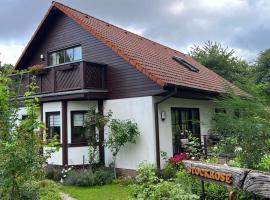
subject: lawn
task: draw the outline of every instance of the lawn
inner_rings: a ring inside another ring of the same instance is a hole
[[[121,200],[126,200],[128,199],[129,191],[130,190],[127,186],[123,186],[115,184],[111,184],[111,185],[100,186],[90,187],[86,187],[66,186],[61,186],[62,191],[79,200],[116,200],[114,199]]]

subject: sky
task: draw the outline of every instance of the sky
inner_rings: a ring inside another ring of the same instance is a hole
[[[270,0],[59,0],[58,2],[62,3],[113,24],[150,39],[181,51],[181,52],[188,53],[194,45],[202,45],[209,40],[220,42],[224,47],[228,47],[235,50],[236,54],[240,57],[249,61],[254,61],[259,53],[270,47]],[[30,38],[51,4],[50,0],[1,0],[0,9],[0,61],[6,63],[15,64]]]

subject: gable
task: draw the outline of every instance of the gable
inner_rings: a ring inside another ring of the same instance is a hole
[[[107,64],[106,70],[107,70],[106,74],[108,94],[108,98],[120,98],[140,96],[155,95],[165,91],[158,85],[136,69],[126,61],[97,39],[60,11],[54,11],[53,20],[44,27],[42,29],[33,42],[27,50],[27,54],[24,55],[18,65],[19,68],[26,68],[32,65],[39,64],[46,66],[48,65],[48,52],[63,48],[70,46],[78,45],[82,45],[82,59],[85,61]],[[41,53],[45,56],[45,60],[43,62],[40,58]]]
[[[193,90],[205,92],[218,93],[226,93],[230,90],[239,95],[247,95],[246,93],[211,70],[200,64],[189,56],[178,51],[132,33],[93,17],[56,2],[53,2],[45,21],[45,23],[54,12],[60,11],[86,31],[90,35],[95,38],[110,49],[117,55],[127,62],[131,66],[139,71],[162,88],[175,87],[179,87],[183,89]],[[174,57],[180,58],[187,64],[175,62]],[[191,67],[185,67],[186,64],[196,69],[196,71],[188,69]],[[22,59],[21,60],[17,63],[20,63]]]

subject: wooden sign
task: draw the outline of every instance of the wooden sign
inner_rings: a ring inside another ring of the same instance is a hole
[[[246,169],[231,167],[225,165],[217,164],[212,164],[204,163],[197,161],[184,160],[183,163],[188,173],[195,178],[205,181],[209,181],[221,185],[228,187],[231,187],[249,192],[268,198],[270,198],[270,173],[268,173]]]

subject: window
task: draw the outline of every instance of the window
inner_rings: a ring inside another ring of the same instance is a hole
[[[189,70],[195,72],[199,72],[199,69],[198,69],[190,63],[185,60],[182,58],[177,56],[173,56],[172,59],[176,61],[178,63],[182,65],[188,69]]]
[[[78,47],[75,47],[64,49],[50,53],[49,54],[49,65],[56,65],[60,64],[74,61],[82,59],[82,51],[81,46],[76,46]]]
[[[47,135],[47,139],[51,139],[55,137],[60,141],[60,126],[61,128],[60,121],[60,112],[48,112],[50,113],[46,113],[46,119]]]
[[[197,108],[172,108],[172,122],[173,142],[173,153],[175,154],[179,153],[183,151],[182,146],[183,146],[182,142],[186,140],[187,136],[186,132],[189,131],[195,136],[199,138],[200,138],[200,128],[199,109]]]
[[[71,111],[71,142],[74,144],[82,144],[86,145],[90,136],[89,131],[86,130],[85,124],[85,120],[87,111]]]

